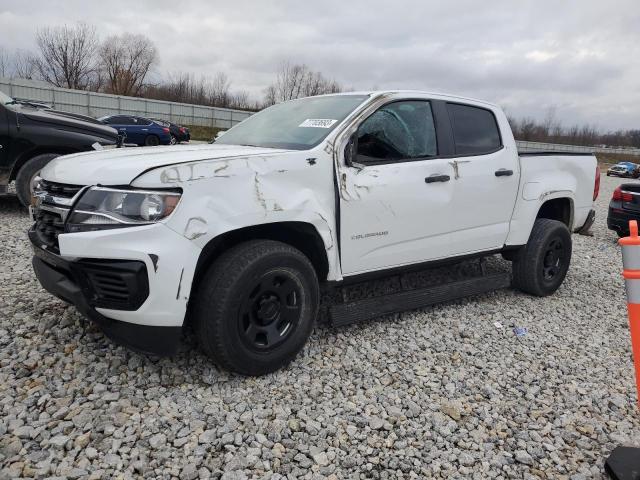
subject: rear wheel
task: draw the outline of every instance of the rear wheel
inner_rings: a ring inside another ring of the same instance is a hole
[[[25,206],[27,206],[31,204],[38,177],[41,171],[47,163],[60,155],[51,153],[38,155],[27,161],[20,169],[16,177],[16,192],[20,202]]]
[[[286,365],[295,358],[306,342],[314,324],[319,300],[318,280],[310,262],[300,251],[283,243],[266,240],[255,240],[238,245],[221,256],[210,268],[203,279],[194,299],[193,319],[198,340],[204,352],[222,367],[246,375],[260,375],[272,372]]]
[[[159,145],[159,138],[155,135],[148,135],[145,140],[145,145],[148,146],[155,146]]]
[[[563,282],[569,267],[572,249],[571,235],[565,224],[557,220],[545,219],[536,219],[527,244],[519,250],[512,263],[513,273],[513,283],[516,288],[536,296],[546,296],[555,292]]]
[[[170,143],[172,145],[174,145],[178,143],[176,136],[172,134],[171,136]]]

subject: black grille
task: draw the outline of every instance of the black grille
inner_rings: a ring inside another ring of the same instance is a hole
[[[44,181],[46,180],[41,180],[39,184],[39,190],[45,191],[49,194],[54,196],[67,198],[71,198],[83,188],[82,186],[66,184]]]
[[[49,249],[57,253],[59,252],[58,243],[58,235],[64,232],[64,222],[60,214],[48,210],[38,209],[35,216],[35,230],[38,241]]]
[[[58,240],[58,235],[64,233],[65,229],[63,215],[66,215],[71,203],[71,199],[83,188],[82,186],[50,182],[44,180],[40,180],[37,194],[41,199],[41,203],[35,213],[35,225],[34,229],[37,239],[41,246],[44,245],[50,250],[59,253]],[[46,196],[41,194],[46,192]]]

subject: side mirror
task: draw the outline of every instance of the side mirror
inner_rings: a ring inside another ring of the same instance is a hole
[[[345,147],[344,156],[346,165],[351,166],[355,161],[357,153],[357,132],[354,132],[349,138]]]

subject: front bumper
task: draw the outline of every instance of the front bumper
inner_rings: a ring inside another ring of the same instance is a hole
[[[84,268],[82,264],[74,262],[68,262],[57,257],[55,266],[47,260],[43,254],[33,256],[32,263],[36,276],[43,287],[52,294],[65,301],[74,305],[78,311],[100,326],[104,333],[116,343],[121,344],[139,352],[163,356],[175,353],[180,342],[183,327],[164,327],[141,325],[109,319],[97,312],[88,293],[92,288],[89,284],[82,284],[80,279]]]
[[[58,236],[60,254],[50,253],[39,244],[37,235],[30,231],[29,236],[34,248],[33,268],[39,281],[46,290],[67,302],[75,305],[80,312],[101,326],[107,335],[115,341],[142,352],[161,355],[173,354],[179,344],[194,270],[200,251],[193,243],[162,224],[147,226],[79,233],[62,234]]]

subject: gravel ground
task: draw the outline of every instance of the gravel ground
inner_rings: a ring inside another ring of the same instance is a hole
[[[360,326],[338,329],[317,327],[302,355],[288,369],[260,378],[243,378],[219,371],[188,343],[177,357],[160,360],[139,355],[111,343],[75,311],[39,288],[30,267],[30,250],[24,233],[30,223],[12,196],[0,197],[2,251],[0,303],[0,477],[129,478],[419,478],[601,478],[604,458],[617,444],[640,445],[640,417],[637,411],[620,260],[615,234],[606,229],[606,205],[618,180],[604,177],[593,237],[574,236],[574,259],[566,282],[554,296],[542,300],[509,290],[392,316]],[[528,328],[526,336],[516,337],[511,325]]]

